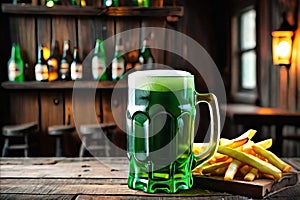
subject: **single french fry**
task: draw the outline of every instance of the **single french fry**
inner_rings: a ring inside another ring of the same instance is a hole
[[[233,180],[234,177],[237,172],[239,167],[241,166],[242,162],[238,160],[234,159],[229,165],[226,171],[224,178],[224,180]]]
[[[231,148],[235,148],[242,145],[247,142],[248,138],[250,140],[255,135],[257,131],[252,129],[250,129],[244,133],[236,138],[230,140],[225,138],[221,138],[219,142],[219,145],[222,146],[230,146]]]
[[[217,169],[219,168],[226,167],[229,165],[232,160],[231,158],[223,162],[215,163],[211,165],[206,165],[202,167],[201,168],[201,173],[204,174],[208,174],[213,172]]]
[[[244,176],[250,171],[252,167],[248,165],[243,165],[243,166],[239,168],[240,173]]]
[[[253,181],[254,179],[259,177],[258,169],[254,168],[253,168],[245,175],[244,180],[249,181]]]
[[[246,138],[248,138],[250,141],[256,133],[257,131],[253,129],[250,129],[238,137],[233,140],[238,140]]]
[[[253,146],[253,150],[258,154],[264,157],[272,164],[284,172],[286,172],[290,171],[292,167],[283,161],[279,158],[273,153],[270,151],[266,150],[260,146],[255,144]]]
[[[271,164],[264,161],[252,155],[226,147],[222,146],[219,146],[218,148],[218,152],[224,154],[225,154],[246,164],[250,165],[253,167],[257,168],[261,172],[273,175],[275,179],[279,179],[282,177],[282,173],[281,170]]]
[[[215,175],[219,176],[224,175],[227,169],[227,166],[223,167],[221,167],[216,169],[216,170],[211,173],[211,175]]]
[[[272,139],[270,139],[272,138],[268,139],[255,143],[265,149],[267,149],[271,147],[272,145]]]
[[[275,179],[274,176],[273,176],[270,174],[262,173],[259,175],[265,178],[271,179]]]

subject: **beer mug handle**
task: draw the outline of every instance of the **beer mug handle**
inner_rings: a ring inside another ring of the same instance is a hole
[[[208,104],[210,115],[210,139],[209,143],[205,147],[203,152],[199,152],[199,154],[195,155],[196,165],[197,166],[202,164],[211,159],[217,150],[220,136],[220,122],[219,109],[217,99],[215,95],[211,93],[201,94],[200,94],[196,92],[195,98],[196,102],[196,105],[203,102]],[[204,142],[203,145],[205,144]]]

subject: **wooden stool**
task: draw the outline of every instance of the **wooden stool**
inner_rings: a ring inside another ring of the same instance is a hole
[[[63,146],[62,143],[62,139],[65,134],[71,133],[75,130],[75,126],[71,125],[53,125],[48,127],[48,134],[55,137],[56,141],[56,151],[55,153],[56,157],[61,157],[62,155],[62,150]]]
[[[99,124],[93,124],[81,125],[80,128],[80,132],[82,143],[80,148],[79,157],[83,157],[85,150],[92,151],[94,151],[94,153],[98,153],[101,151],[105,153],[105,156],[110,156],[110,147],[108,138],[104,138],[107,137],[102,134],[108,134],[108,130],[116,127],[116,124],[109,124],[101,123]]]
[[[29,146],[28,139],[28,135],[34,131],[38,126],[39,125],[35,122],[28,122],[30,123],[26,123],[17,125],[7,125],[2,128],[3,135],[5,138],[4,147],[3,145],[2,153],[2,157],[6,156],[8,150],[23,150],[24,152],[24,156],[27,157],[28,157],[28,152]],[[22,136],[24,139],[24,143],[20,144],[10,144],[10,139],[17,138],[17,137],[21,138]]]

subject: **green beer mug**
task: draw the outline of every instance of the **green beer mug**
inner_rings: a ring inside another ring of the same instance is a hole
[[[188,72],[177,70],[150,70],[146,71],[138,71],[133,73],[128,76],[128,102],[126,116],[126,126],[128,138],[127,152],[129,160],[129,165],[128,186],[132,189],[138,189],[148,193],[153,193],[163,191],[169,193],[175,193],[180,189],[185,190],[191,188],[193,183],[193,179],[191,171],[193,166],[200,164],[211,158],[216,152],[220,135],[220,128],[218,104],[215,95],[210,93],[204,94],[200,94],[195,91],[194,76]],[[210,140],[205,150],[198,155],[194,155],[192,150],[193,146],[196,109],[196,105],[201,102],[205,102],[209,105],[211,124],[211,129]]]

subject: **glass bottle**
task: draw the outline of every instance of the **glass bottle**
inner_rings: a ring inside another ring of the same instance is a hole
[[[72,5],[74,6],[85,7],[86,5],[86,1],[84,0],[72,0]]]
[[[82,67],[82,63],[79,57],[78,48],[76,47],[74,47],[73,56],[73,61],[71,65],[71,79],[74,80],[78,80],[82,79],[83,71]]]
[[[112,80],[117,80],[121,79],[123,75],[125,72],[126,62],[124,54],[124,49],[121,38],[119,39],[115,47],[115,52],[114,57],[112,61]]]
[[[11,52],[11,56],[8,62],[8,77],[9,81],[23,82],[24,80],[24,65],[23,61],[21,57],[20,48],[18,44],[14,43],[12,46]]]
[[[107,80],[109,79],[108,76],[106,64],[106,60],[105,51],[104,47],[103,42],[101,39],[97,39],[95,46],[94,53],[92,60],[92,71],[93,79],[96,80]]]
[[[119,5],[119,0],[104,0],[103,3],[104,7],[118,7]]]
[[[54,81],[58,79],[58,75],[59,59],[60,56],[59,51],[58,41],[56,40],[52,42],[51,53],[51,54],[47,61],[49,72],[49,77],[48,81]]]
[[[36,81],[48,81],[49,74],[48,73],[48,66],[46,60],[44,58],[43,51],[43,47],[41,44],[39,47],[38,53],[38,57],[37,64],[35,66],[35,77]]]
[[[139,62],[137,66],[136,64],[136,69],[139,70],[148,70],[153,69],[153,65],[155,61],[150,49],[150,40],[149,38],[145,38],[143,42],[143,44],[141,50],[139,52]]]
[[[52,7],[53,7],[60,2],[58,1],[60,0],[45,0],[45,4],[46,6],[51,8]]]
[[[72,62],[72,56],[70,48],[70,40],[65,40],[64,43],[63,49],[63,53],[62,58],[60,62],[59,76],[60,80],[67,80],[65,81],[71,80],[70,66]]]

